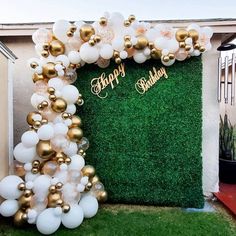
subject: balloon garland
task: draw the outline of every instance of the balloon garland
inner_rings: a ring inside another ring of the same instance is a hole
[[[191,24],[185,29],[176,29],[163,25],[137,21],[132,14],[126,21],[120,13],[106,14],[92,24],[87,24],[82,21],[71,23],[65,20],[60,20],[54,23],[52,31],[42,28],[37,30],[32,37],[39,58],[32,58],[27,62],[31,70],[34,84],[34,92],[31,98],[31,103],[35,110],[27,115],[27,122],[30,128],[21,136],[21,142],[14,148],[15,166],[15,175],[9,175],[0,181],[0,195],[5,199],[0,206],[0,212],[4,217],[14,216],[14,221],[16,225],[20,226],[26,223],[36,224],[38,230],[44,234],[50,234],[56,231],[61,223],[68,228],[76,228],[81,224],[84,218],[91,218],[98,212],[98,201],[104,202],[107,198],[107,193],[95,172],[94,167],[85,164],[84,158],[89,144],[88,140],[83,136],[81,117],[75,115],[77,106],[82,106],[84,101],[77,88],[71,84],[77,79],[76,70],[85,64],[96,63],[99,67],[104,68],[109,66],[110,60],[114,59],[117,64],[127,58],[133,58],[136,63],[143,63],[149,59],[160,59],[165,66],[170,66],[177,60],[181,61],[192,56],[198,56],[211,48],[210,39],[213,33],[211,28],[207,27],[200,28],[197,24]]]

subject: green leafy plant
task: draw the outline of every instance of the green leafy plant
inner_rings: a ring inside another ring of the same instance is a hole
[[[236,145],[235,146],[236,136],[236,131],[234,126],[233,126],[228,118],[227,114],[225,114],[223,120],[221,116],[220,117],[220,123],[219,142],[219,155],[221,159],[232,160],[236,160],[236,149],[235,151]]]

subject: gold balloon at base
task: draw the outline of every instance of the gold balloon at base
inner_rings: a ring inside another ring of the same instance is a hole
[[[68,136],[70,140],[74,142],[78,142],[82,139],[83,135],[83,133],[82,129],[81,129],[78,127],[73,127],[69,129],[67,133]]]
[[[67,104],[65,100],[61,98],[56,98],[54,102],[53,100],[51,103],[51,107],[54,112],[60,113],[65,111],[67,107]]]
[[[87,177],[91,178],[95,176],[95,168],[94,167],[90,165],[87,165],[83,167],[82,170],[81,170],[84,176],[89,176]]]
[[[62,196],[61,192],[57,192],[53,193],[49,193],[48,198],[48,203],[47,207],[54,207],[52,208],[59,206],[57,205],[61,205],[63,202],[61,200]]]
[[[55,69],[55,64],[51,62],[46,63],[48,64],[43,65],[43,75],[47,77],[48,78],[52,78],[57,76],[57,71]]]
[[[148,44],[148,42],[147,38],[143,36],[140,36],[137,38],[137,42],[134,46],[135,49],[140,50],[144,49]]]
[[[104,190],[100,190],[102,191],[97,191],[96,193],[96,197],[99,202],[105,202],[107,200],[108,196],[107,192]]]
[[[50,141],[46,141],[40,140],[36,146],[36,151],[39,157],[41,157],[43,159],[49,159],[53,157],[56,153],[53,149],[51,145]]]
[[[82,40],[86,42],[90,40],[88,39],[92,38],[90,37],[95,34],[95,30],[94,29],[91,25],[86,24],[84,25],[80,28],[80,36]]]
[[[27,220],[27,216],[26,212],[20,209],[20,210],[17,211],[14,216],[14,224],[19,227],[23,226],[26,222]]]

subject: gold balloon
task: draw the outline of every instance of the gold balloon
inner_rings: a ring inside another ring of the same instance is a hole
[[[65,100],[61,98],[56,98],[56,100],[51,102],[51,107],[54,112],[60,113],[65,111],[67,107],[67,104]]]
[[[57,192],[53,193],[49,193],[48,198],[48,203],[47,207],[53,207],[53,208],[58,206],[59,204],[60,206],[60,202],[62,201],[60,201],[62,198],[62,193],[60,192]]]
[[[154,59],[160,59],[162,54],[161,55],[161,50],[159,50],[155,48],[151,49],[151,57]]]
[[[56,159],[61,158],[65,159],[66,157],[67,159],[67,155],[62,152],[58,152],[55,156]]]
[[[24,192],[29,191],[31,192],[30,194],[27,194],[23,193],[19,199],[18,200],[19,205],[22,209],[26,209],[30,207],[30,205],[32,197],[32,193],[30,190],[27,190]]]
[[[137,42],[134,46],[135,49],[140,50],[144,49],[148,44],[148,42],[147,38],[143,36],[140,36],[137,38]]]
[[[50,143],[50,141],[46,141],[40,140],[37,145],[36,148],[37,154],[43,159],[48,159],[52,158],[55,154],[56,153],[53,149]]]
[[[14,224],[19,227],[24,225],[25,224],[27,219],[27,215],[26,212],[20,209],[15,213],[14,218]]]
[[[42,168],[41,173],[45,174],[46,175],[53,176],[57,170],[58,168],[57,162],[53,161],[48,161],[46,162],[45,162]]]
[[[65,46],[64,45],[61,41],[57,40],[54,40],[50,42],[50,48],[49,52],[50,50],[51,55],[56,56],[63,54],[64,54],[65,50]]]
[[[63,213],[68,213],[70,210],[70,205],[68,204],[64,204],[62,207]]]
[[[96,193],[96,197],[99,202],[105,202],[107,200],[108,196],[107,192],[104,190],[100,190],[102,191],[97,191]]]
[[[81,129],[78,127],[73,127],[69,129],[67,133],[68,136],[70,140],[74,142],[78,142],[82,139],[83,135],[83,133],[82,129]]]
[[[32,112],[31,112],[28,114],[26,119],[28,124],[31,125],[35,124],[34,123],[33,116],[37,114],[40,115],[40,113],[36,111]]]
[[[75,127],[81,127],[82,126],[82,122],[80,117],[75,115],[73,115],[71,119],[72,120],[72,124],[68,127],[70,128]]]
[[[87,24],[83,25],[80,29],[80,36],[82,40],[86,42],[90,40],[88,39],[92,38],[90,37],[95,34],[95,30],[94,29],[91,25]]]
[[[184,29],[181,29],[177,30],[175,35],[176,39],[178,42],[182,42],[186,40],[188,36],[188,31]]]
[[[26,172],[24,168],[24,165],[21,163],[16,162],[18,161],[14,161],[14,173],[19,176],[21,177],[25,176]]]
[[[32,79],[34,83],[38,81],[43,80],[45,79],[43,75],[42,74],[34,73],[32,77]]]
[[[188,31],[188,36],[192,38],[193,42],[196,42],[198,40],[199,36],[198,32],[196,30],[192,29]]]
[[[51,62],[46,63],[48,64],[43,65],[43,75],[47,77],[48,78],[52,78],[57,76],[57,71],[55,69],[55,64]]]
[[[105,17],[101,17],[99,21],[99,24],[103,26],[105,26],[107,23],[107,19]]]
[[[82,170],[81,170],[84,176],[89,176],[87,177],[91,178],[95,176],[95,168],[94,167],[90,165],[87,165],[83,167]]]
[[[95,184],[100,181],[99,177],[97,175],[93,176],[93,178],[91,179],[91,183],[94,184]]]

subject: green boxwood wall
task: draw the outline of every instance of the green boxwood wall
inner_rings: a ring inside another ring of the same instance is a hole
[[[90,82],[92,78],[97,77],[103,72],[107,74],[112,72],[118,66],[112,63],[107,69],[102,69],[95,65],[87,65],[78,70],[78,77],[76,85],[83,95],[85,102],[84,106],[77,109],[77,114],[82,118],[84,134],[90,141],[90,147],[87,151],[87,163],[94,165],[100,178],[109,194],[109,202],[118,203],[147,204],[188,207],[202,207],[203,203],[202,188],[202,159],[201,154],[202,132],[202,65],[200,56],[181,62],[176,62],[172,67],[166,67],[169,78],[159,80],[145,95],[141,95],[134,89],[135,82],[142,77],[148,77],[148,72],[153,66],[157,68],[163,67],[159,62],[154,60],[143,64],[137,64],[129,60],[125,62],[125,68],[126,74],[125,78],[119,78],[119,84],[112,90],[109,85],[104,91],[109,93],[107,99],[101,99],[91,93]]]

